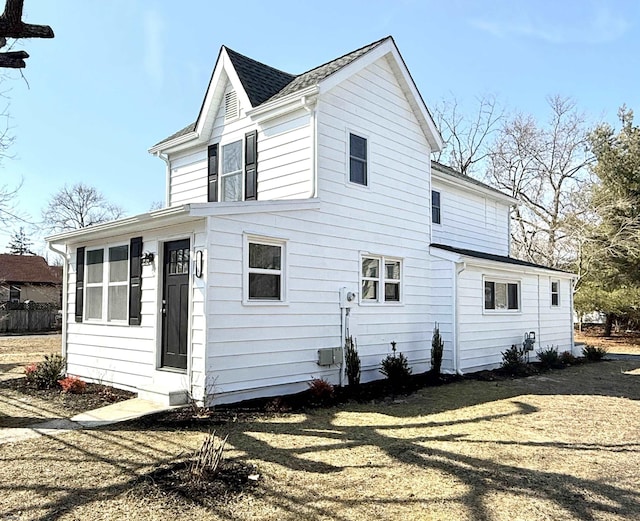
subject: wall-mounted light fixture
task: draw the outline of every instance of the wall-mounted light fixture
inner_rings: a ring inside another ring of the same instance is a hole
[[[199,278],[201,278],[203,273],[203,264],[204,260],[203,251],[198,249],[195,253],[195,276]]]
[[[154,260],[155,254],[152,252],[147,251],[142,254],[141,258],[141,262],[143,266],[147,266],[152,265]]]

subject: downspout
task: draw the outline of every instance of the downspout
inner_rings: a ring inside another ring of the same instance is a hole
[[[537,334],[538,338],[537,338],[539,349],[542,349],[541,344],[542,338],[541,323],[541,319],[540,317],[541,313],[540,290],[540,275],[537,275],[537,303],[538,307],[537,312],[537,329],[538,333]]]
[[[309,103],[306,96],[302,96],[301,101],[302,107],[309,113],[310,119],[309,123],[311,138],[311,147],[312,155],[310,169],[311,167],[311,172],[312,187],[308,198],[313,198],[317,196],[318,190],[317,167],[317,124],[316,109],[317,103],[315,102]],[[310,105],[314,105],[312,109]]]
[[[68,311],[68,277],[69,259],[66,251],[59,250],[54,247],[53,243],[49,243],[48,246],[50,250],[62,256],[63,260],[63,279],[62,286],[63,284],[62,299],[62,333],[61,354],[65,361],[65,365],[66,367],[67,345],[67,333]]]
[[[167,155],[161,153],[159,150],[155,155],[164,161],[166,165],[166,181],[165,186],[166,184],[165,201],[165,207],[170,207],[170,194],[171,178],[170,161]]]
[[[454,321],[453,334],[454,368],[455,373],[459,375],[464,375],[460,367],[460,352],[458,343],[459,331],[459,310],[458,287],[458,281],[461,274],[466,268],[466,263],[464,262],[454,264],[456,267],[455,271],[454,290],[453,323]]]
[[[576,279],[572,278],[569,281],[569,318],[571,331],[570,346],[570,351],[573,355],[575,349],[574,326],[574,291]]]

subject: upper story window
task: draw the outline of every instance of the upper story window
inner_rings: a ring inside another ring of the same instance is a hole
[[[367,140],[364,138],[354,134],[350,133],[349,153],[350,163],[349,178],[350,182],[366,186],[368,185],[367,172]]]
[[[239,140],[222,146],[221,161],[221,178],[220,201],[238,201],[242,200],[242,179],[243,175],[242,162],[242,140]]]
[[[439,191],[432,190],[431,195],[432,217],[432,224],[441,224],[441,195]]]
[[[361,297],[362,302],[401,302],[401,260],[375,256],[363,256],[361,262],[361,286],[362,290]]]
[[[251,239],[247,240],[248,254],[246,264],[246,283],[247,291],[246,296],[248,301],[267,301],[284,302],[284,242],[270,239]]]
[[[560,305],[560,282],[557,280],[552,280],[551,283],[551,306],[556,307]]]
[[[520,282],[505,282],[489,280],[484,280],[484,310],[507,311],[516,311],[520,310],[519,291]]]
[[[111,322],[126,321],[128,316],[129,261],[129,245],[122,245],[86,251],[85,318],[89,320],[93,320]]]
[[[257,146],[257,130],[245,134],[244,139],[222,144],[213,144],[208,147],[208,202],[227,201],[256,200],[258,195],[257,161],[258,157]]]

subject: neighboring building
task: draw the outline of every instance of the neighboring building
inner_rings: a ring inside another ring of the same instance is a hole
[[[18,304],[27,301],[52,304],[61,307],[62,285],[62,267],[49,266],[47,262],[43,257],[34,255],[22,255],[0,254],[0,303]]]
[[[47,238],[52,249],[64,253],[67,271],[63,341],[70,374],[140,391],[140,395],[171,401],[191,397],[223,402],[302,391],[314,376],[342,383],[341,348],[347,335],[357,337],[364,381],[380,378],[379,365],[394,340],[417,373],[428,370],[433,326],[438,321],[445,341],[445,370],[467,371],[498,366],[503,350],[522,341],[524,332],[535,331],[539,345],[572,349],[571,274],[509,259],[509,211],[516,200],[430,161],[431,152],[441,150],[442,140],[392,38],[388,37],[299,75],[287,74],[222,47],[197,120],[149,150],[166,162],[167,208]]]

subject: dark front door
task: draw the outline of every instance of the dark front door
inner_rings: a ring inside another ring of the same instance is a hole
[[[162,355],[161,366],[170,368],[187,369],[187,341],[189,302],[189,275],[190,265],[189,250],[190,246],[189,239],[182,240],[167,242],[164,247],[164,277],[162,311],[163,315],[162,330]]]

